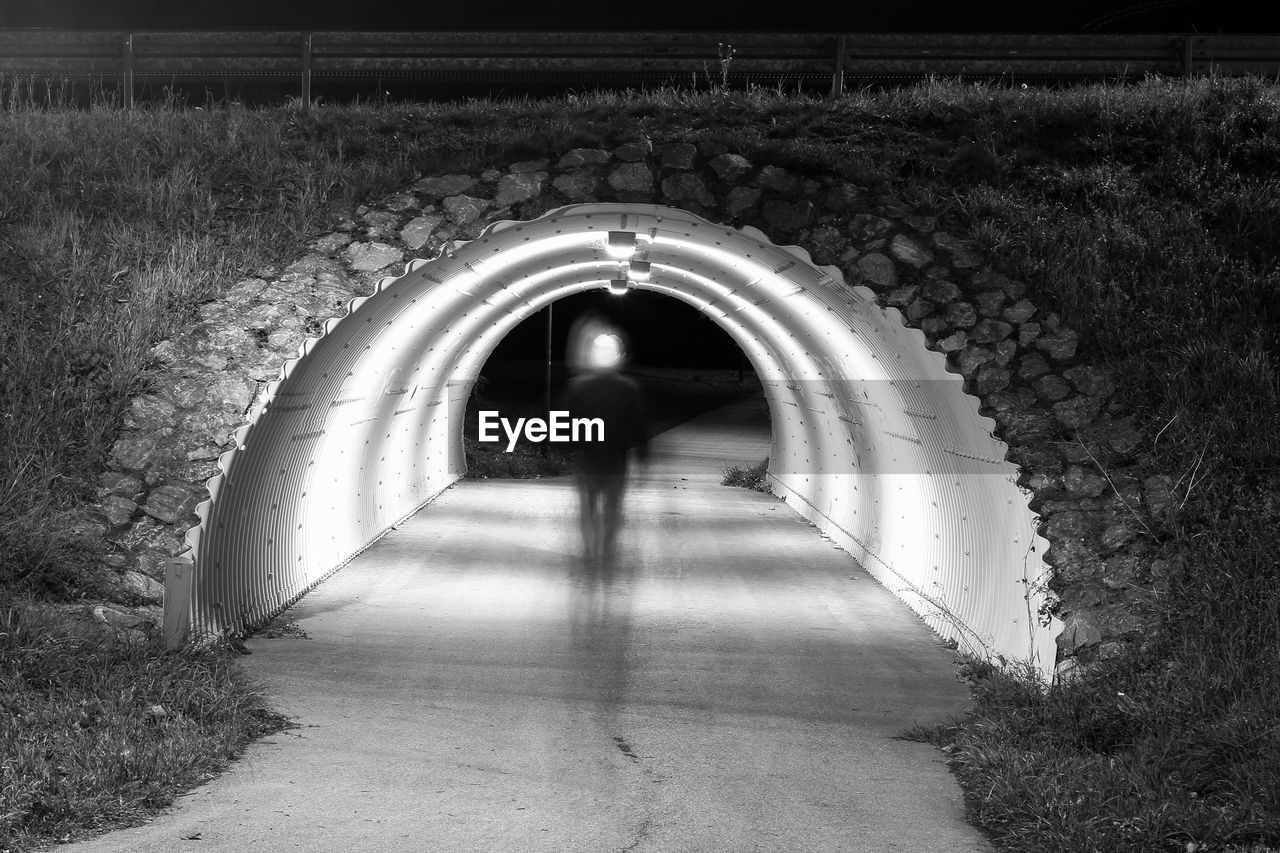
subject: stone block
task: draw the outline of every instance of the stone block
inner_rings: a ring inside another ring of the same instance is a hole
[[[923,235],[927,235],[931,233],[935,230],[937,223],[937,217],[926,215],[907,215],[903,221],[914,230]]]
[[[934,313],[935,307],[930,301],[921,299],[916,299],[909,304],[903,313],[907,320],[913,324],[919,324],[924,318],[929,316]]]
[[[864,283],[873,287],[886,289],[895,287],[898,280],[896,268],[892,261],[886,256],[877,252],[872,252],[858,259],[857,266],[861,271]]]
[[[652,191],[654,183],[654,177],[650,169],[642,163],[625,163],[612,171],[608,177],[608,182],[613,189],[619,192],[639,192],[646,193]],[[620,159],[627,159],[614,152]]]
[[[792,202],[775,199],[764,202],[762,216],[767,226],[785,234],[792,234],[809,224],[814,216],[815,209],[813,203],[808,199]]]
[[[848,248],[845,237],[841,230],[829,225],[824,225],[813,229],[808,241],[808,246],[814,263],[820,265],[826,265],[834,263],[844,249]]]
[[[401,213],[419,208],[420,203],[417,197],[411,193],[404,192],[393,194],[385,197],[378,205],[392,212]]]
[[[468,192],[475,186],[476,182],[474,178],[468,175],[460,174],[436,176],[423,179],[414,186],[415,190],[432,199],[439,199],[454,196],[459,196]]]
[[[921,322],[920,329],[926,336],[935,337],[946,334],[950,329],[945,320],[940,317],[927,317]]]
[[[994,362],[997,366],[1004,367],[1008,367],[1012,362],[1018,351],[1017,345],[1014,341],[1006,339],[996,343],[995,350],[995,358]]]
[[[92,617],[98,622],[119,630],[127,630],[148,624],[150,620],[145,617],[121,608],[100,605],[91,608]]]
[[[1166,475],[1155,475],[1145,478],[1142,485],[1145,502],[1152,513],[1156,515],[1162,515],[1173,509],[1176,501],[1172,483]]]
[[[953,302],[946,307],[945,315],[948,321],[953,327],[969,329],[974,327],[978,320],[977,311],[971,303],[963,302]]]
[[[950,256],[951,265],[958,269],[973,269],[981,266],[983,262],[983,256],[966,242],[953,237],[945,232],[937,232],[932,235],[932,242],[935,248],[945,252]]]
[[[1097,418],[1103,402],[1101,398],[1080,395],[1054,404],[1052,408],[1056,419],[1064,426],[1070,428],[1081,428],[1087,426]]]
[[[890,243],[889,254],[895,259],[916,269],[920,269],[932,263],[933,257],[926,249],[913,239],[903,234],[898,234],[893,237]]]
[[[974,303],[977,307],[980,315],[985,318],[998,318],[1007,298],[1003,291],[988,291],[975,294],[972,298]]]
[[[600,149],[576,148],[564,154],[556,164],[556,169],[577,169],[587,165],[602,164],[608,162],[612,157],[611,152]]]
[[[659,146],[657,150],[660,157],[660,162],[663,167],[684,170],[688,170],[693,168],[697,152],[696,146],[688,143],[671,143]]]
[[[995,343],[1004,340],[1009,337],[1013,330],[1011,325],[1002,321],[984,318],[977,322],[973,329],[973,339],[978,343]]]
[[[915,299],[920,292],[920,287],[916,285],[910,285],[890,290],[882,299],[883,304],[888,307],[903,309]],[[892,265],[890,261],[890,269],[892,269]],[[887,257],[884,261],[888,262]]]
[[[975,375],[979,368],[994,360],[994,353],[985,348],[968,345],[956,355],[956,363],[961,374],[966,378],[971,378]]]
[[[1035,322],[1026,322],[1021,325],[1018,332],[1018,342],[1020,347],[1027,347],[1034,343],[1039,337],[1041,332],[1041,328],[1039,324]]]
[[[148,576],[136,571],[126,571],[121,578],[123,590],[128,594],[149,603],[157,604],[163,602],[164,590],[163,584]]]
[[[1084,614],[1076,613],[1065,621],[1063,630],[1057,639],[1059,656],[1063,658],[1071,657],[1086,649],[1097,645],[1103,641],[1103,631]]]
[[[547,173],[538,171],[507,174],[499,179],[493,203],[499,209],[507,208],[519,203],[528,201],[538,196],[541,192],[543,184],[547,177]]]
[[[442,207],[450,220],[459,226],[465,226],[475,221],[493,208],[493,200],[474,197],[467,195],[458,195],[446,198],[442,203]]]
[[[1109,427],[1106,434],[1106,442],[1116,453],[1127,456],[1135,452],[1142,442],[1142,434],[1136,427],[1132,419],[1125,418],[1116,422]]]
[[[1135,523],[1129,519],[1121,518],[1106,527],[1099,538],[1100,552],[1106,554],[1113,553],[1125,547],[1136,539],[1139,531]]]
[[[100,502],[100,510],[108,525],[110,531],[120,530],[129,525],[138,508],[138,504],[129,497],[118,495],[110,495]],[[137,481],[140,487],[141,481]]]
[[[731,218],[737,218],[754,211],[761,194],[760,190],[746,187],[734,187],[727,195],[723,207],[726,214]]]
[[[1026,292],[1026,286],[1023,282],[1006,278],[1004,281],[1004,290],[1010,299],[1016,301],[1021,300]]]
[[[360,272],[375,272],[403,260],[403,254],[401,250],[383,243],[373,242],[368,243],[363,242],[353,244],[343,253],[353,269]]]
[[[428,214],[411,219],[400,231],[400,239],[412,250],[416,250],[427,244],[432,234],[443,220],[443,216],[436,214]]]
[[[974,381],[974,393],[984,397],[1003,390],[1008,387],[1010,380],[1010,373],[1008,369],[990,364],[986,364],[978,369]]]
[[[592,171],[584,170],[558,176],[552,182],[552,187],[571,201],[578,202],[590,200],[594,197],[594,192],[600,181],[599,176]]]
[[[118,467],[127,471],[144,469],[148,460],[157,454],[158,448],[158,436],[154,434],[140,434],[120,438],[116,441],[111,450],[111,459]]]
[[[952,302],[961,296],[961,289],[953,282],[945,278],[929,278],[923,286],[923,295],[935,303],[942,305]]]
[[[664,195],[672,201],[679,203],[695,202],[706,207],[715,205],[715,198],[697,175],[690,172],[679,172],[666,177],[661,183],[661,188]]]
[[[98,479],[100,494],[117,495],[132,498],[140,496],[142,491],[142,480],[135,475],[116,471],[105,471],[99,475]]]
[[[548,168],[549,160],[545,158],[539,158],[537,159],[517,162],[510,165],[508,170],[512,174],[530,174],[544,171]]]
[[[1071,388],[1067,382],[1055,374],[1046,374],[1034,380],[1031,385],[1041,399],[1051,402],[1055,402],[1065,399],[1071,392]]]
[[[1023,324],[1035,314],[1037,309],[1035,305],[1028,300],[1021,299],[1002,311],[1005,320],[1016,325]]]
[[[130,408],[126,411],[123,421],[125,427],[131,429],[151,430],[168,428],[174,421],[178,410],[172,401],[153,394],[148,394],[132,398]]]
[[[874,239],[888,232],[892,226],[892,222],[884,217],[863,213],[859,213],[852,217],[848,225],[848,230],[851,236],[856,240],[864,242]]]
[[[709,165],[721,181],[727,184],[734,184],[752,169],[752,164],[745,158],[737,154],[721,153],[710,160]]]
[[[781,193],[790,193],[795,189],[798,183],[798,178],[790,173],[786,169],[772,165],[765,165],[756,176],[755,183],[760,188]]]
[[[1063,375],[1079,393],[1095,396],[1105,397],[1113,394],[1115,390],[1115,384],[1114,379],[1110,371],[1104,369],[1081,365],[1065,370]]]
[[[193,513],[200,499],[193,487],[177,484],[168,484],[153,489],[142,508],[146,514],[160,521],[170,524],[177,524],[184,521]]]
[[[617,146],[613,151],[614,158],[624,162],[633,163],[645,160],[653,151],[653,144],[647,137],[639,140],[630,141]]]
[[[314,251],[327,255],[335,255],[352,242],[352,237],[348,234],[340,232],[332,232],[321,237],[311,243],[310,248]]]
[[[373,211],[361,217],[365,227],[365,233],[367,237],[378,240],[393,239],[397,232],[400,219],[399,215],[388,211]]]
[[[826,209],[836,211],[846,211],[856,208],[860,203],[860,193],[856,186],[849,184],[841,184],[829,189],[823,204]]]
[[[1104,478],[1080,465],[1073,464],[1068,466],[1063,475],[1063,486],[1072,495],[1078,497],[1098,497],[1106,488],[1106,482]]]

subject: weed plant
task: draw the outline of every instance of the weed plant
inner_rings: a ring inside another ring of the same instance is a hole
[[[1140,458],[1175,481],[1173,513],[1146,519],[1148,553],[1169,567],[1151,590],[1155,622],[1139,652],[1048,687],[1029,677],[973,665],[974,713],[926,736],[943,745],[967,793],[971,816],[1003,849],[1037,851],[1242,850],[1280,843],[1280,666],[1280,507],[1280,397],[1275,368],[1280,352],[1280,88],[1261,79],[1152,80],[1051,90],[941,81],[827,101],[754,89],[597,94],[534,101],[248,108],[231,103],[162,103],[127,112],[103,100],[82,111],[59,104],[31,81],[0,81],[0,554],[0,589],[58,597],[93,595],[96,554],[79,551],[61,519],[89,495],[133,394],[146,388],[150,346],[190,324],[196,305],[249,274],[296,258],[334,212],[407,185],[418,175],[469,171],[647,136],[659,141],[715,140],[755,161],[853,181],[871,198],[888,191],[980,244],[1001,271],[1027,282],[1030,297],[1079,331],[1090,361],[1112,369],[1151,439]],[[10,614],[2,648],[5,758],[0,830],[12,839],[48,839],[151,809],[222,761],[231,749],[197,747],[194,737],[163,738],[165,759],[89,770],[96,748],[70,726],[74,708],[94,708],[90,729],[114,718],[124,735],[105,741],[121,754],[174,727],[99,710],[105,695],[82,663],[94,650],[62,637],[56,616],[33,631],[29,616]],[[161,677],[164,688],[147,693],[150,668],[223,666],[198,655],[174,658],[146,644],[108,651],[127,663],[111,692],[183,710],[184,721],[207,718],[197,696],[254,708],[247,686],[231,677]],[[263,725],[252,713],[228,716],[222,744],[240,743]],[[161,792],[146,781],[159,764],[182,768]],[[29,673],[56,704],[32,714]]]
[[[756,465],[749,468],[727,464],[722,467],[722,485],[744,488],[768,494],[773,494],[768,481],[768,457]]]

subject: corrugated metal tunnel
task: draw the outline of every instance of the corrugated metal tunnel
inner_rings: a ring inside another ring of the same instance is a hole
[[[496,222],[476,239],[430,261],[415,261],[402,277],[382,279],[374,295],[354,300],[346,317],[329,321],[323,336],[309,341],[266,392],[209,486],[211,498],[197,509],[201,522],[187,534],[186,564],[171,567],[166,594],[166,628],[171,642],[254,627],[269,619],[463,475],[462,417],[471,388],[492,349],[519,322],[556,299],[627,277],[630,260],[609,246],[611,231],[635,242],[629,259],[649,262],[650,277],[633,285],[667,294],[703,310],[740,345],[763,383],[772,418],[771,480],[776,491],[917,612],[941,636],[986,656],[1033,662],[1042,673],[1052,673],[1058,624],[1039,625],[1047,543],[1035,534],[1035,517],[989,421],[917,330],[906,328],[896,310],[879,308],[870,290],[847,286],[837,268],[814,266],[801,248],[774,246],[760,231],[721,226],[679,209],[648,204],[584,204],[560,208],[529,222]]]

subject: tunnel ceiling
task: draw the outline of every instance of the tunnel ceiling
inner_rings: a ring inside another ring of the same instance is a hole
[[[871,290],[847,285],[837,267],[816,267],[801,248],[774,246],[761,231],[721,226],[679,209],[649,204],[582,204],[556,209],[533,221],[502,221],[430,261],[414,261],[398,278],[385,278],[286,364],[208,485],[210,499],[198,508],[200,524],[189,532],[190,594],[173,602],[196,635],[252,628],[273,616],[465,474],[461,442],[463,412],[472,386],[489,353],[512,327],[547,304],[571,293],[606,287],[627,269],[608,249],[610,231],[635,235],[634,259],[650,263],[650,279],[635,284],[690,303],[726,330],[741,347],[764,385],[772,420],[771,482],[776,493],[843,547],[942,636],[986,656],[1035,661],[1042,671],[1052,671],[1057,624],[1038,624],[1045,545],[992,424],[919,332],[905,327],[897,310],[879,307]]]

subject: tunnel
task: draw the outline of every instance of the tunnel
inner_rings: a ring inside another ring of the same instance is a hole
[[[992,422],[918,330],[906,327],[897,309],[880,307],[870,289],[848,286],[837,267],[817,267],[801,247],[775,245],[758,229],[717,224],[682,209],[651,204],[591,203],[558,208],[530,221],[496,221],[470,242],[452,244],[435,259],[413,261],[400,277],[388,277],[306,343],[263,393],[220,465],[186,540],[188,549],[166,577],[165,632],[170,645],[254,629],[278,614],[464,475],[462,422],[469,395],[490,353],[515,325],[559,298],[590,290],[644,288],[693,305],[733,337],[760,379],[773,427],[768,477],[772,489],[920,616],[941,639],[987,659],[1027,663],[1047,676],[1055,664],[1054,639],[1061,625],[1039,618],[1048,568],[1041,558],[1047,547]]]

